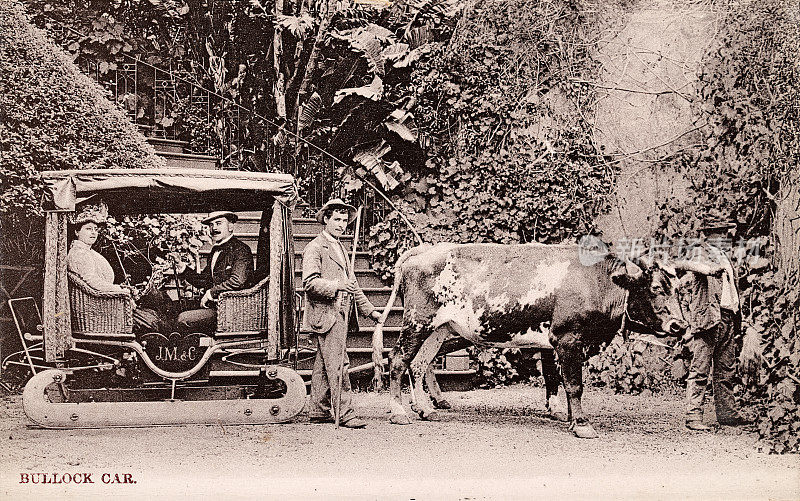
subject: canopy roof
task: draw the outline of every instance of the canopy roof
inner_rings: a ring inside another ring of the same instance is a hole
[[[52,171],[41,172],[48,192],[48,200],[44,208],[49,211],[75,211],[75,204],[88,198],[105,201],[113,214],[207,212],[218,210],[244,211],[262,209],[274,199],[292,208],[298,197],[297,190],[293,176],[287,174],[195,169],[164,168],[160,169],[99,169]]]

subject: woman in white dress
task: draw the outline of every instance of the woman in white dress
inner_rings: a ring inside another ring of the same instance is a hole
[[[101,226],[107,222],[108,213],[107,206],[101,202],[100,204],[84,206],[82,210],[76,213],[70,218],[71,226],[71,233],[74,237],[67,256],[67,266],[69,271],[78,275],[93,289],[103,292],[121,292],[128,289],[114,283],[114,272],[109,262],[99,253],[92,249],[98,238]],[[147,308],[133,308],[134,332],[160,332],[162,325],[160,318],[154,310]]]

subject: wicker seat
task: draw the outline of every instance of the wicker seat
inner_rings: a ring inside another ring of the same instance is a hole
[[[72,326],[73,334],[77,336],[133,339],[133,306],[129,292],[111,292],[99,291],[91,287],[77,274],[68,272],[70,286],[69,291],[72,314]]]
[[[226,291],[219,294],[217,306],[217,329],[216,336],[258,335],[267,330],[267,302],[269,277],[266,277],[251,288],[237,291]]]

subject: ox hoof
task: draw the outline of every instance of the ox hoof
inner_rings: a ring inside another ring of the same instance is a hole
[[[588,423],[577,424],[574,421],[570,427],[574,435],[579,438],[591,439],[596,438],[599,436],[592,426]]]
[[[439,413],[433,410],[429,412],[419,412],[419,415],[422,420],[431,421],[438,421],[440,417]]]
[[[403,425],[408,425],[411,423],[409,418],[405,415],[399,415],[393,414],[390,418],[390,423],[392,424]]]
[[[444,399],[439,400],[433,399],[432,400],[434,408],[439,409],[451,409],[452,407],[448,400]]]

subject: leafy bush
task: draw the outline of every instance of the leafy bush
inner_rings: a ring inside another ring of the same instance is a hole
[[[541,375],[540,357],[537,350],[508,348],[479,348],[474,346],[467,349],[477,370],[476,379],[478,386],[489,388],[516,383],[542,383]]]
[[[16,1],[0,2],[0,181],[0,230],[5,235],[20,235],[12,239],[5,238],[0,249],[3,261],[17,264],[41,262],[43,249],[41,209],[42,187],[36,173],[43,170],[102,168],[151,168],[165,165],[122,112],[104,97],[104,91],[78,70],[67,55],[48,40],[42,32],[30,24],[21,6]]]
[[[672,354],[665,348],[651,346],[642,341],[626,341],[620,336],[616,336],[608,345],[601,349],[599,353],[588,360],[586,375],[586,383],[595,386],[609,388],[616,393],[633,394],[651,393],[658,391],[671,390],[675,389],[675,383],[668,368],[672,366],[672,361],[668,357]]]
[[[395,201],[410,218],[426,242],[560,242],[594,231],[594,218],[605,208],[614,175],[591,139],[591,127],[583,117],[594,96],[588,87],[575,81],[586,80],[596,69],[588,51],[594,19],[588,18],[586,5],[572,2],[530,0],[522,2],[501,1],[467,12],[459,22],[452,38],[429,44],[411,74],[415,118],[422,144],[426,146],[427,162],[410,173],[411,179]],[[385,278],[389,278],[395,258],[410,244],[417,243],[394,221],[374,229],[368,245]],[[386,249],[385,242],[400,242],[396,247]],[[587,44],[574,42],[576,36]]]

